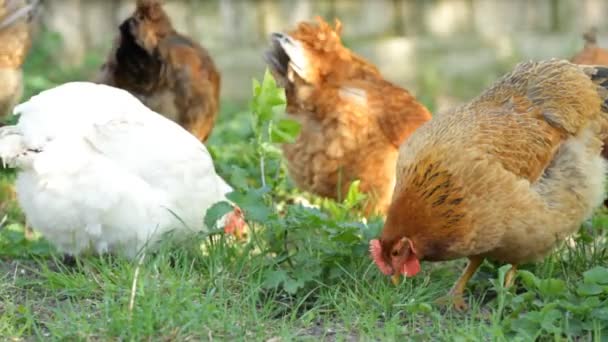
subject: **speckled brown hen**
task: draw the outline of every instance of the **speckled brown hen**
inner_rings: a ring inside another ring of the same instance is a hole
[[[173,27],[159,0],[137,0],[135,12],[119,26],[120,34],[114,47],[96,79],[97,82],[125,89],[137,97],[149,108],[175,121],[202,141],[206,141],[211,133],[219,110],[220,76],[211,57],[203,47],[189,38],[177,32]]]
[[[389,205],[395,178],[395,165],[399,145],[416,129],[432,117],[427,109],[405,90],[384,80],[377,68],[343,46],[340,38],[341,24],[337,20],[335,29],[318,17],[317,24],[305,22],[299,24],[296,29],[287,34],[274,32],[271,37],[271,49],[266,53],[265,58],[278,82],[285,88],[287,97],[287,113],[301,123],[301,131],[296,142],[282,146],[290,174],[299,187],[321,196],[338,199],[346,193],[353,180],[360,179],[360,190],[368,195],[365,211],[368,214],[385,212]]]
[[[23,79],[22,66],[24,62],[31,45],[32,33],[32,10],[36,8],[37,1],[29,2],[22,0],[0,0],[0,122],[7,115],[11,113],[12,109],[22,96],[23,88]]]
[[[401,148],[397,168],[397,185],[381,237],[371,242],[372,256],[383,273],[399,278],[400,273],[411,277],[420,270],[420,260],[439,261],[468,257],[469,264],[451,292],[457,308],[466,308],[462,295],[467,282],[485,258],[514,265],[507,275],[507,286],[511,283],[517,265],[539,260],[549,253],[557,243],[578,230],[582,222],[590,217],[603,198],[606,166],[600,152],[607,134],[608,108],[608,67],[580,66],[563,61],[523,62],[474,100],[452,111],[439,115],[415,132]]]

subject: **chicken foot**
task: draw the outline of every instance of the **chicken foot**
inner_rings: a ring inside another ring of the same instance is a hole
[[[458,311],[464,311],[468,309],[468,306],[464,298],[463,294],[467,284],[481,264],[483,262],[484,258],[480,256],[469,256],[469,262],[461,275],[450,291],[448,295],[440,298],[437,301],[438,304],[452,304],[454,308]]]

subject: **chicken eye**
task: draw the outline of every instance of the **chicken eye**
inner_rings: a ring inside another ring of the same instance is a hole
[[[393,250],[392,253],[391,253],[393,257],[395,257],[399,255],[399,251],[397,250]]]

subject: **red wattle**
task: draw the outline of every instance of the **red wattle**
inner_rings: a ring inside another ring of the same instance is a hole
[[[420,263],[416,256],[412,253],[403,265],[402,274],[409,277],[416,275],[420,270]]]

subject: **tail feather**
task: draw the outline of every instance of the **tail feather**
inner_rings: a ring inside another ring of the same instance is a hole
[[[9,166],[10,167],[14,167],[18,166],[19,158],[27,149],[23,141],[23,137],[20,131],[14,126],[5,126],[0,128],[0,158],[3,167]]]
[[[281,34],[275,33],[271,36],[271,45],[269,49],[264,52],[264,59],[274,76],[282,86],[286,86],[287,82],[287,78],[288,66],[290,61],[289,57],[281,45],[278,38]]]
[[[583,66],[585,72],[591,79],[594,83],[598,84],[604,88],[608,86],[608,66],[591,65],[593,66]]]
[[[287,72],[287,68],[289,61],[289,57],[283,49],[281,45],[276,37],[278,34],[274,33],[271,37],[271,47],[265,51],[264,57],[267,63],[271,65],[275,70],[285,76]]]

